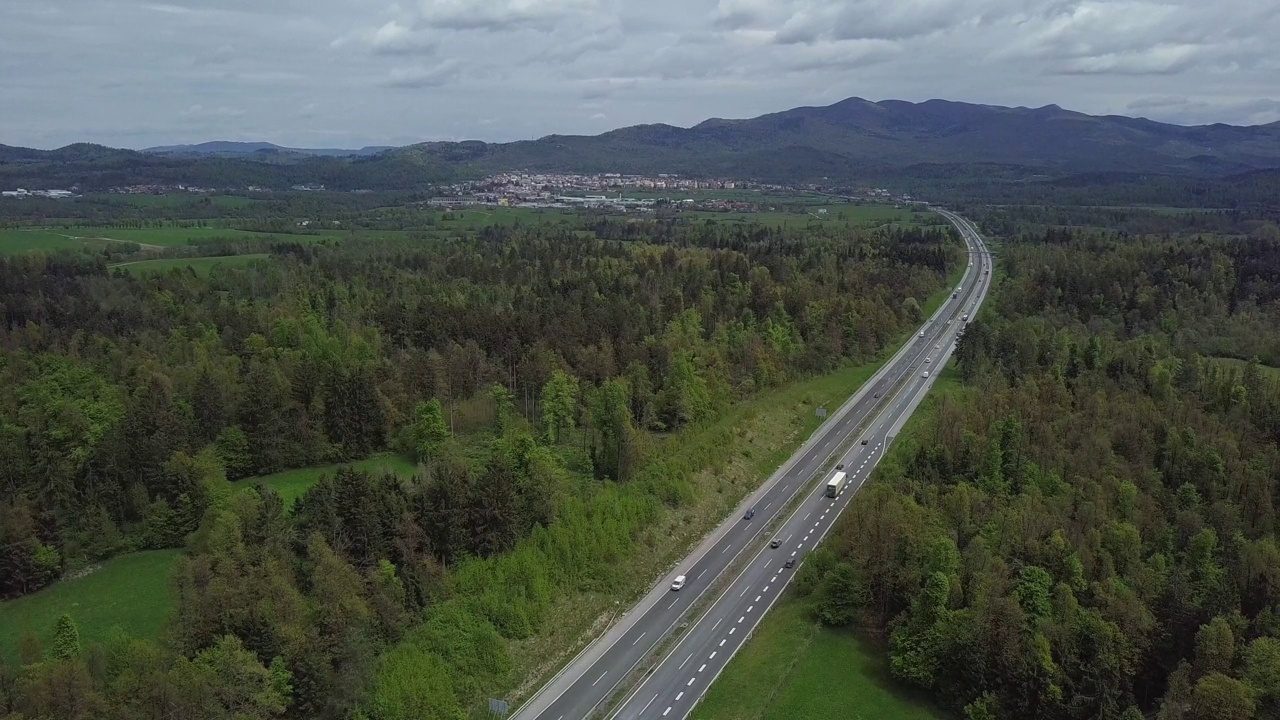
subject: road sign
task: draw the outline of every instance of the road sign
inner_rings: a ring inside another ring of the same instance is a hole
[[[825,407],[818,407],[815,412],[816,416],[821,419],[826,419],[828,412]]]
[[[504,718],[509,712],[509,705],[507,701],[503,700],[491,698],[488,700],[490,713]]]

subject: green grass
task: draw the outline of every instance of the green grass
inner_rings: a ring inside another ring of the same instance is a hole
[[[73,226],[67,227],[24,228],[0,230],[0,254],[15,254],[35,250],[54,251],[66,249],[98,248],[125,243],[138,243],[144,246],[165,247],[183,247],[195,243],[217,239],[251,240],[273,237],[269,234],[223,228],[183,228],[177,227],[126,229],[97,226]],[[314,236],[297,236],[307,238]]]
[[[207,277],[214,266],[219,265],[230,267],[243,267],[255,261],[270,259],[270,255],[264,253],[243,255],[191,258],[160,259],[120,263],[111,267],[121,269],[133,275],[139,276],[149,273],[165,273],[175,269],[191,268],[199,277]]]
[[[286,508],[291,507],[295,501],[319,480],[322,475],[335,473],[339,468],[349,465],[362,470],[376,473],[384,471],[391,471],[403,477],[410,477],[416,473],[416,464],[402,456],[390,454],[382,454],[360,461],[289,470],[264,476],[253,477],[237,481],[234,486],[242,488],[261,483],[271,488],[283,498]]]
[[[57,618],[64,613],[69,614],[77,625],[83,646],[106,640],[116,629],[130,637],[148,638],[157,636],[170,612],[173,599],[167,582],[179,550],[160,550],[132,553],[111,559],[87,576],[59,582],[36,593],[0,603],[0,656],[10,660],[16,659],[18,639],[27,630],[35,632],[48,652]]]
[[[810,619],[807,602],[789,595],[780,600],[712,686],[690,717],[696,720],[827,720],[935,720],[946,716],[901,687],[890,677],[883,651],[870,642],[850,632],[828,629]]]
[[[1209,358],[1213,362],[1238,371],[1242,371],[1251,364],[1249,361],[1235,358],[1219,357]],[[1280,368],[1273,367],[1259,363],[1259,370],[1262,376],[1271,378],[1275,380],[1280,380]]]
[[[84,235],[83,231],[38,229],[24,230],[9,229],[11,230],[0,230],[0,255],[13,255],[38,250],[53,252],[61,250],[77,250],[85,248],[98,249],[112,242],[105,240],[88,240],[78,236]]]

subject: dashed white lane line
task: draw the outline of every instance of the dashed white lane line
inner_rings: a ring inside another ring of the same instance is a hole
[[[632,644],[634,645],[639,642],[639,640],[643,638],[647,631],[643,631],[636,639]]]
[[[729,633],[730,635],[734,633],[736,629],[737,628],[730,628]]]
[[[672,708],[668,707],[663,713],[663,717],[667,716],[670,712]]]
[[[706,569],[701,570],[695,578],[695,580],[696,580],[701,578],[704,573],[705,575]]]
[[[717,653],[716,651],[713,651],[710,655],[708,659],[709,660],[713,660]]]
[[[723,647],[726,641],[726,639],[722,639],[720,642],[718,647]]]
[[[678,702],[682,697],[685,691],[682,691],[677,694],[676,699]]]
[[[754,601],[755,602],[759,602],[761,598],[761,595],[757,595]]]
[[[642,715],[646,709],[658,698],[658,694],[654,694],[656,695],[647,703],[645,705],[640,712]]]
[[[677,598],[668,606],[670,610],[672,608],[673,608],[675,604],[679,601],[679,598]]]
[[[741,616],[737,622],[740,624],[745,618],[745,616]]]
[[[692,685],[695,680],[695,678],[690,678],[687,684],[687,687]]]
[[[776,574],[775,576],[772,577],[770,582],[775,582],[777,578]]]
[[[716,623],[713,626],[712,631],[713,633],[723,619],[723,617],[717,619]]]
[[[750,606],[749,606],[746,612],[750,613],[753,610],[754,606],[752,605]]]
[[[592,686],[594,686],[607,675],[607,669],[596,681],[592,683]]]
[[[705,662],[704,664],[701,665],[698,671],[699,673],[705,670],[706,666]]]
[[[678,668],[678,669],[682,669],[687,662],[692,658],[692,652],[686,659],[686,660],[682,662]]]
[[[767,592],[769,588],[769,586],[765,586],[762,591],[763,592]]]
[[[791,554],[792,557],[796,556],[797,552],[793,551]]]

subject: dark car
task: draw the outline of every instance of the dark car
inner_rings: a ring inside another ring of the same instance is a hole
[[[792,568],[795,563],[795,558],[789,558],[785,561],[784,566],[786,568]]]
[[[881,392],[876,392],[874,395],[875,398],[880,398],[881,396]]]
[[[770,548],[777,548],[781,545],[781,540],[775,537],[775,538],[771,540],[770,544]]]
[[[753,519],[755,512],[755,508],[751,508],[746,511],[744,518],[747,520]]]
[[[861,445],[866,445],[868,444],[868,440],[865,438],[864,437],[861,441]]]
[[[840,465],[839,463],[836,467],[837,470],[843,470],[844,466],[842,463]]]

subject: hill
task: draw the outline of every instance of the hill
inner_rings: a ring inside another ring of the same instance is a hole
[[[286,187],[300,183],[322,183],[333,189],[405,189],[486,172],[516,169],[581,172],[670,173],[693,176],[722,176],[781,181],[883,180],[991,177],[1008,180],[1055,179],[1084,174],[1128,173],[1205,177],[1218,177],[1280,167],[1280,123],[1245,127],[1225,125],[1181,126],[1122,116],[1093,116],[1050,105],[1038,108],[990,106],[938,100],[917,103],[850,98],[827,106],[798,108],[741,120],[713,118],[688,128],[654,124],[626,127],[594,136],[550,135],[537,140],[495,144],[477,141],[422,143],[394,149],[300,150],[263,143],[218,142],[133,151],[78,144],[50,152],[0,146],[0,185],[35,187],[80,185],[89,189],[113,184],[183,182],[197,185]]]
[[[391,146],[370,146],[357,149],[331,149],[297,148],[285,147],[265,142],[248,142],[212,141],[198,144],[177,145],[146,148],[142,152],[152,154],[183,155],[223,155],[228,156],[269,155],[332,156],[337,157],[370,156],[392,148]]]
[[[687,174],[719,173],[781,179],[815,179],[820,177],[875,176],[927,173],[930,166],[993,164],[1012,166],[1024,175],[1122,171],[1168,174],[1223,175],[1280,166],[1280,124],[1248,127],[1217,125],[1187,127],[1122,116],[1092,116],[1051,105],[1039,108],[1012,108],[935,100],[919,103],[890,100],[878,103],[852,98],[825,107],[802,107],[743,120],[712,118],[687,129],[662,124],[627,127],[595,136],[551,135],[538,140],[499,144],[474,143],[425,143],[394,151],[438,163],[460,162],[488,169],[526,167],[533,169],[636,172],[663,171]]]

